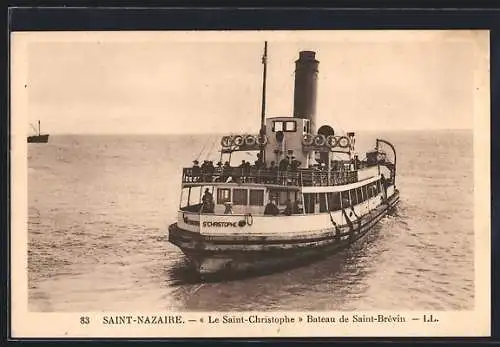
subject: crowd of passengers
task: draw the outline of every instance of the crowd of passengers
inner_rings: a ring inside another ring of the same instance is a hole
[[[301,164],[301,162],[293,158],[283,158],[277,166],[273,160],[268,167],[259,153],[256,160],[253,165],[248,161],[242,160],[242,162],[238,167],[231,166],[227,160],[224,164],[220,161],[215,165],[213,161],[205,160],[200,166],[198,160],[193,161],[194,164],[191,170],[191,175],[187,177],[187,181],[196,182],[212,182],[216,181],[223,182],[229,182],[235,178],[240,182],[245,183],[251,179],[259,183],[278,183],[279,172],[283,178],[285,173],[297,173]],[[311,166],[312,170],[316,172],[329,172],[325,163],[318,163]],[[342,162],[332,161],[330,171],[344,171],[345,168]],[[362,164],[357,157],[352,161],[355,169],[359,168]],[[290,175],[292,180],[294,176]]]

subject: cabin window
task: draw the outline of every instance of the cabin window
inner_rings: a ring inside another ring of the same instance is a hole
[[[276,203],[278,203],[279,197],[279,193],[275,191],[270,191],[269,196],[269,200],[275,200]]]
[[[320,211],[318,212],[326,212],[328,211],[327,207],[326,194],[324,193],[320,193],[318,194],[319,202],[320,207],[319,205]]]
[[[286,201],[289,197],[289,192],[285,191],[281,191],[279,194],[279,205],[285,205],[286,203]]]
[[[274,121],[273,124],[273,131],[276,132],[285,130],[283,128],[283,122],[279,121]]]
[[[328,206],[330,211],[336,211],[341,209],[340,198],[340,193],[338,192],[335,192],[331,193],[327,193],[328,199]]]
[[[358,200],[358,203],[360,203],[364,201],[363,194],[362,196],[362,191],[361,187],[357,188],[356,187],[356,192]]]
[[[370,198],[371,198],[377,195],[377,187],[376,183],[372,183],[368,185],[367,184],[368,196]]]
[[[231,201],[231,190],[226,188],[219,188],[217,191],[217,204],[223,204],[227,202]]]
[[[304,122],[304,133],[309,133],[310,131],[309,122],[310,121],[306,120]]]
[[[189,202],[188,198],[190,193],[190,189],[192,188],[183,188],[181,192],[180,205],[182,207],[189,206]]]
[[[373,197],[373,192],[371,184],[367,184],[369,185],[365,186],[367,190],[367,194],[368,198],[369,199]]]
[[[248,190],[246,189],[235,189],[237,188],[233,189],[233,204],[236,205],[247,205],[248,203]]]
[[[294,132],[297,130],[297,126],[296,121],[274,121],[272,130],[275,132],[281,131],[288,132]]]
[[[286,201],[289,197],[289,193],[288,191],[272,190],[271,190],[269,194],[269,196],[271,200],[275,200],[278,205],[284,205]]]
[[[304,196],[304,204],[305,212],[308,213],[314,213],[315,205],[315,194],[309,193],[305,193]]]
[[[295,132],[296,130],[296,122],[294,121],[286,121],[285,124],[285,131],[288,132]]]
[[[250,192],[250,205],[253,206],[262,206],[264,203],[264,190],[257,190],[251,189]]]
[[[200,195],[202,190],[200,189],[203,187],[199,186],[195,186],[190,188],[189,200],[188,205],[195,205],[200,203]]]
[[[341,194],[342,204],[342,208],[346,208],[346,207],[350,206],[350,204],[349,191],[342,191]]]
[[[358,204],[357,196],[356,193],[356,189],[351,189],[350,192],[351,201],[352,205],[354,205]]]

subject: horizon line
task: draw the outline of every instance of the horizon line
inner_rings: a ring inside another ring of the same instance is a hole
[[[172,133],[159,133],[150,132],[139,133],[125,132],[108,132],[82,133],[60,132],[55,133],[46,133],[51,136],[72,135],[82,136],[87,135],[112,135],[135,136],[140,136],[157,135],[166,136],[177,135],[181,136],[186,135],[197,135],[201,136],[206,135],[224,135],[229,133],[227,132],[204,132],[202,133],[198,132]],[[370,133],[381,132],[404,132],[441,131],[473,131],[475,128],[432,128],[428,129],[420,128],[418,129],[395,129],[383,130],[365,129],[353,130],[353,132],[366,132]],[[241,131],[241,134],[245,134],[250,132]],[[235,132],[231,132],[228,134],[235,134]]]

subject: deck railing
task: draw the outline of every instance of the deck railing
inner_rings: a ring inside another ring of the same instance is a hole
[[[305,169],[281,171],[270,169],[260,170],[253,168],[248,169],[236,167],[226,168],[218,168],[213,168],[213,172],[203,172],[199,169],[187,168],[183,169],[182,183],[189,183],[235,182],[244,183],[257,183],[274,184],[286,186],[323,186],[340,185],[358,182],[357,170],[325,171],[314,171],[310,169]]]

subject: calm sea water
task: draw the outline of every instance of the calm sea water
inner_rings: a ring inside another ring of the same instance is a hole
[[[395,144],[398,151],[398,187],[401,192],[401,201],[395,213],[383,219],[366,240],[345,251],[313,264],[275,274],[217,283],[195,283],[183,277],[184,259],[182,252],[167,242],[167,226],[174,221],[179,198],[181,166],[188,166],[195,157],[216,159],[219,137],[195,136],[53,136],[48,144],[30,144],[28,156],[29,176],[29,309],[35,311],[60,311],[261,310],[447,310],[472,309],[474,300],[473,183],[472,131],[436,131],[432,132],[395,132],[382,135]],[[374,134],[359,133],[357,146],[369,148],[374,142]]]

